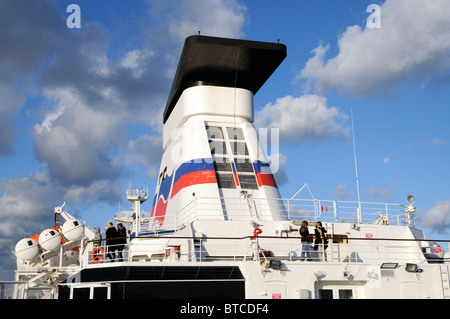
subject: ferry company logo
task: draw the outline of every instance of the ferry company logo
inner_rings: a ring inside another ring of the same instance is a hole
[[[213,184],[217,184],[216,175],[212,158],[203,158],[199,159],[196,159],[183,163],[172,173],[161,177],[159,189],[154,197],[151,216],[162,226],[164,222],[169,201],[171,199],[177,195],[182,189],[195,185],[212,183]],[[277,185],[270,168],[269,164],[259,161],[257,161],[252,163],[256,176],[259,187],[266,186],[277,188]]]
[[[167,207],[169,199],[170,192],[172,187],[172,182],[173,172],[171,175],[163,176],[162,180],[161,178],[158,194],[154,197],[152,210],[151,217],[154,217],[155,222],[158,222],[161,227],[164,222]]]
[[[212,183],[216,183],[216,180],[214,166],[211,159],[198,159],[183,163],[176,171],[171,197],[172,198],[182,189],[186,187],[199,184]]]
[[[213,164],[211,159],[195,159],[181,164],[176,170],[169,175],[161,176],[159,189],[154,198],[151,216],[158,221],[159,225],[163,225],[165,218],[169,200],[176,196],[179,191],[187,187],[200,184],[217,183]]]

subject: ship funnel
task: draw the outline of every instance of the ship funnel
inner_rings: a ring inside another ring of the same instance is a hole
[[[253,98],[286,56],[286,48],[283,44],[199,36],[192,36],[186,39],[163,117],[163,154],[155,194],[153,200],[152,216],[161,226],[167,222],[175,222],[177,227],[193,220],[263,220],[286,219],[286,213],[267,158],[253,123],[254,119]]]

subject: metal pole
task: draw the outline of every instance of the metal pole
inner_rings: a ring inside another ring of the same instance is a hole
[[[359,181],[357,163],[356,153],[355,138],[354,128],[353,119],[353,113],[351,108],[352,131],[353,139],[354,158],[355,166],[356,181],[357,187],[358,207],[357,211],[358,223],[361,223],[362,220],[361,215],[361,203],[360,198]]]

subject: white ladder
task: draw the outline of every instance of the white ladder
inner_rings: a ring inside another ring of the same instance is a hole
[[[449,266],[445,264],[444,265],[440,265],[441,280],[442,284],[443,296],[444,299],[450,299],[450,285]]]

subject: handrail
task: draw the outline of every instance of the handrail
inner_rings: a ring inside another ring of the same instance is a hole
[[[240,240],[247,239],[252,239],[254,235],[243,236],[239,237],[209,236],[200,237],[192,236],[173,236],[149,235],[144,236],[122,237],[120,238],[135,239],[201,239],[205,240],[210,239]],[[445,242],[450,243],[450,238],[449,240],[439,239],[429,239],[407,238],[394,238],[374,237],[370,238],[360,237],[346,237],[347,240],[359,240],[376,241],[380,240],[387,241],[400,241],[423,242]],[[294,239],[299,240],[303,237],[293,236],[289,237],[281,236],[276,236],[258,235],[258,238],[277,239]],[[327,234],[327,239],[343,239],[340,237]],[[99,240],[91,240],[86,243],[95,242],[107,241],[107,239],[103,239]],[[306,238],[315,239],[315,235],[310,235]]]
[[[204,220],[222,218],[225,220],[242,220],[242,218],[247,218],[253,220],[260,220],[266,216],[273,217],[282,216],[278,220],[312,220],[316,221],[320,218],[322,221],[359,223],[365,224],[372,223],[385,223],[397,225],[402,225],[413,226],[413,216],[406,211],[403,205],[391,203],[385,203],[329,200],[309,199],[252,198],[254,197],[242,198],[206,197],[195,197],[177,213],[175,215],[174,228],[178,228],[187,222],[200,219]],[[246,205],[258,208],[258,215],[253,216],[249,216],[249,209]]]
[[[153,255],[159,261],[168,260],[173,257],[172,247],[178,247],[176,260],[207,262],[215,260],[258,260],[262,257],[266,259],[284,259],[292,261],[300,259],[302,243],[300,236],[287,237],[259,235],[256,240],[250,235],[239,237],[230,237],[162,236],[139,236],[133,238],[147,240],[143,245],[130,244],[123,251],[124,261],[134,262],[133,256],[147,256],[146,261],[150,261]],[[324,258],[320,261],[327,262],[366,262],[377,263],[399,261],[422,263],[427,261],[434,262],[443,262],[448,260],[448,248],[443,247],[441,256],[425,251],[429,248],[433,248],[430,242],[450,243],[450,240],[421,239],[407,238],[366,238],[352,237],[346,238],[347,243],[335,243],[332,239],[342,239],[342,237],[327,236],[329,249],[323,250]],[[273,256],[267,256],[261,253],[265,250],[273,252]],[[414,244],[414,242],[428,242],[428,245]],[[151,241],[164,238],[165,242]],[[311,253],[315,254],[316,262],[317,256],[312,249]],[[111,262],[105,258],[104,262]],[[89,264],[91,260],[89,255]]]
[[[256,198],[250,196],[235,198],[213,197],[193,197],[192,200],[175,213],[166,213],[163,226],[156,222],[160,217],[156,216],[148,217],[147,230],[154,233],[161,229],[168,230],[177,230],[185,227],[188,223],[198,220],[221,220],[225,221],[240,220],[247,220],[260,221],[266,219],[285,221],[303,220],[329,222],[343,222],[363,224],[377,223],[381,224],[414,226],[413,217],[401,204],[387,203],[309,199]],[[357,211],[361,208],[361,212]]]

